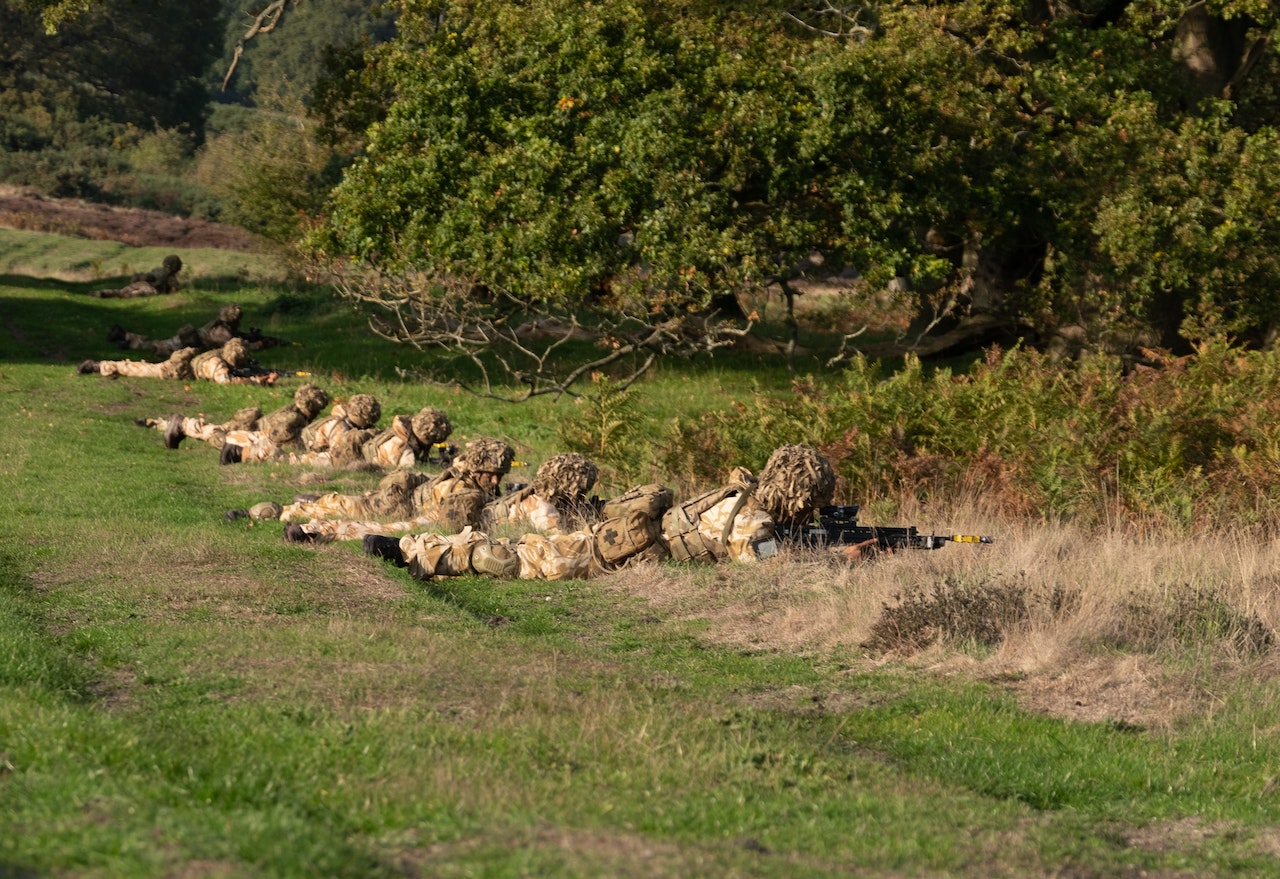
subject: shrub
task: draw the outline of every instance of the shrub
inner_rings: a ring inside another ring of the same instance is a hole
[[[1217,645],[1235,656],[1258,656],[1268,653],[1275,645],[1276,635],[1256,614],[1236,608],[1218,588],[1183,585],[1166,590],[1160,594],[1143,594],[1132,597],[1122,606],[1119,614],[1098,636],[1098,644],[1115,649],[1180,654]]]
[[[936,642],[954,645],[973,643],[989,647],[998,645],[1012,628],[1026,621],[1029,616],[1028,587],[1022,582],[965,584],[949,577],[941,583],[926,587],[914,587],[894,597],[897,604],[884,604],[881,615],[871,626],[870,635],[862,646],[876,652],[913,653]]]
[[[966,374],[929,369],[912,357],[894,374],[860,357],[835,381],[799,381],[788,399],[759,393],[736,409],[706,413],[694,423],[676,424],[663,447],[664,467],[705,479],[722,470],[725,459],[749,460],[780,440],[812,444],[828,455],[841,478],[838,496],[864,505],[885,498],[923,502],[962,496],[996,515],[1036,515],[1047,521],[1130,521],[1146,527],[1202,528],[1224,523],[1275,523],[1280,499],[1280,351],[1243,351],[1220,341],[1203,344],[1194,356],[1175,358],[1152,354],[1151,361],[1125,372],[1117,358],[1090,355],[1064,369],[1032,350],[992,350]]]

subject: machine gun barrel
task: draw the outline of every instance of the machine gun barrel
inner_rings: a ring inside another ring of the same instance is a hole
[[[863,544],[873,541],[876,548],[883,550],[911,549],[940,549],[948,543],[992,544],[995,538],[982,535],[956,534],[928,534],[920,532],[916,526],[866,526],[857,524],[858,505],[840,505],[821,508],[815,524],[797,525],[779,530],[779,536],[784,543],[788,542],[812,548]]]

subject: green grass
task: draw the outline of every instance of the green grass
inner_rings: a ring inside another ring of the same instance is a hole
[[[287,399],[293,383],[270,389],[77,376],[76,362],[114,353],[102,335],[115,322],[165,334],[231,300],[243,303],[252,323],[299,344],[267,352],[283,368],[308,368],[331,392],[375,392],[390,412],[432,403],[448,410],[460,436],[494,433],[518,439],[532,462],[556,451],[556,426],[576,404],[541,400],[516,408],[398,379],[393,365],[423,358],[367,336],[341,305],[284,288],[200,286],[160,301],[94,301],[66,283],[0,277],[0,390],[7,405],[0,432],[0,708],[0,876],[836,876],[1225,876],[1275,873],[1277,741],[1274,685],[1224,680],[1216,713],[1163,730],[1070,722],[1027,713],[996,684],[865,663],[856,655],[803,655],[727,648],[706,637],[704,621],[663,613],[613,579],[555,584],[467,578],[423,584],[343,543],[314,549],[283,544],[278,526],[225,521],[223,510],[302,491],[298,473],[274,466],[218,467],[215,450],[191,441],[172,452],[133,419],[195,409],[222,416],[253,402],[268,410]],[[786,376],[718,360],[684,371],[667,365],[637,391],[664,418],[726,405],[753,386],[785,387]],[[359,489],[377,476],[348,473],[325,484]]]

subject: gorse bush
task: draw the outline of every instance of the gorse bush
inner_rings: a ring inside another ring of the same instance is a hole
[[[927,587],[916,586],[896,596],[896,604],[884,604],[881,615],[871,627],[870,635],[862,647],[878,652],[912,653],[939,641],[952,645],[973,643],[986,647],[997,646],[1012,628],[1025,622],[1029,616],[1029,587],[1023,582],[1000,583],[984,582],[968,584],[949,577],[940,583]]]
[[[1242,609],[1220,589],[1179,584],[1159,594],[1138,594],[1130,598],[1111,622],[1098,633],[1098,640],[1103,646],[1126,651],[1184,655],[1188,651],[1215,646],[1239,657],[1262,655],[1270,652],[1275,646],[1276,635],[1256,613]]]
[[[1280,352],[1237,350],[1222,340],[1202,344],[1194,355],[1178,358],[1158,355],[1126,372],[1117,358],[1092,354],[1065,368],[1049,363],[1044,355],[1027,349],[992,350],[966,374],[929,370],[912,357],[894,374],[860,358],[837,380],[800,380],[787,400],[762,393],[736,407],[674,424],[661,453],[665,469],[711,480],[733,463],[763,463],[770,448],[782,442],[809,442],[827,453],[841,480],[838,496],[855,503],[965,498],[990,513],[1092,523],[1123,521],[1154,527],[1271,524],[1280,506]]]

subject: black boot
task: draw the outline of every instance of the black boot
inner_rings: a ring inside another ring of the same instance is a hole
[[[186,436],[183,429],[183,416],[179,415],[172,415],[168,421],[164,435],[164,443],[167,449],[177,449],[182,441]]]
[[[363,537],[363,550],[365,554],[391,561],[398,567],[407,567],[408,564],[401,551],[399,538],[370,534]]]
[[[241,463],[243,459],[243,450],[241,446],[230,443],[225,443],[222,448],[220,455],[220,464],[224,465]]]
[[[318,539],[318,535],[305,531],[300,523],[289,523],[284,528],[283,536],[286,543],[307,543],[314,542]]]
[[[126,336],[125,331],[122,326],[118,324],[114,324],[109,330],[106,337],[108,342],[119,343],[124,343]]]

